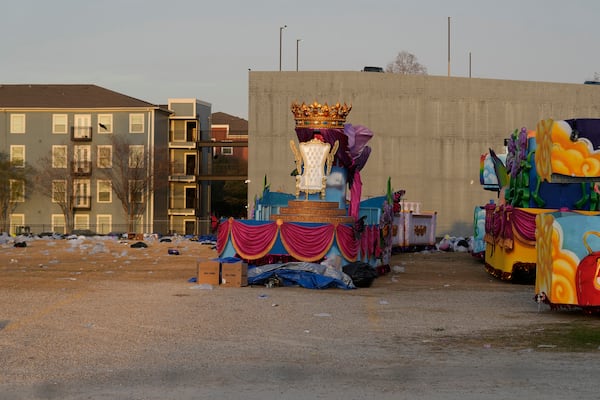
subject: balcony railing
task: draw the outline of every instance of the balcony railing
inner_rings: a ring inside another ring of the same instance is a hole
[[[175,131],[171,130],[169,133],[169,148],[184,148],[188,149],[197,147],[197,142],[199,141],[199,137],[197,129],[193,129],[186,131]]]
[[[91,208],[91,196],[76,195],[72,197],[73,204],[73,208],[79,210],[90,210]]]
[[[87,176],[91,175],[92,171],[92,162],[90,161],[74,161],[72,162],[71,163],[71,173],[76,176]]]
[[[196,215],[196,210],[193,208],[169,208],[168,211],[168,215],[175,215],[188,216],[192,216]]]
[[[74,141],[91,141],[92,139],[92,127],[74,126],[72,127],[71,128],[71,140]]]
[[[196,180],[196,176],[193,164],[186,166],[181,163],[175,163],[170,166],[169,177],[169,181],[182,182],[193,182]]]

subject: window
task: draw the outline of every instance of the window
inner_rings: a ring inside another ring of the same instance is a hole
[[[63,214],[52,214],[51,218],[52,224],[52,232],[59,233],[66,233],[65,223],[65,219]]]
[[[13,134],[23,134],[25,133],[26,125],[26,121],[25,114],[11,114],[10,117],[10,133]]]
[[[112,202],[112,186],[110,180],[97,180],[97,203],[108,203]]]
[[[144,168],[144,145],[129,145],[129,168]]]
[[[12,180],[11,178],[10,183],[10,202],[16,203],[17,202],[24,202],[25,198],[25,184],[23,180]]]
[[[9,229],[12,234],[17,234],[17,230],[24,226],[25,224],[25,215],[23,214],[11,214],[10,217],[10,225]]]
[[[112,168],[112,145],[98,145],[97,148],[97,166],[100,168]]]
[[[172,137],[172,141],[179,142],[184,142],[186,139],[186,133],[185,129],[186,127],[185,122],[187,121],[181,120],[173,120],[171,121]]]
[[[143,181],[139,180],[129,180],[129,201],[132,203],[143,203],[144,191],[144,186]]]
[[[112,215],[108,214],[109,215],[102,215],[100,214],[96,216],[96,232],[100,234],[107,234],[111,232],[112,230]]]
[[[233,155],[233,147],[221,147],[221,154],[224,155]]]
[[[196,197],[197,190],[195,186],[191,187],[186,187],[184,188],[185,192],[185,208],[190,208],[195,209],[196,207],[196,201],[197,195]]]
[[[52,168],[67,168],[67,145],[52,145]]]
[[[102,134],[106,134],[113,133],[113,115],[111,114],[98,114],[98,133]]]
[[[21,167],[21,168],[25,166],[25,146],[21,145],[11,145],[10,148],[10,161],[13,166],[17,167]]]
[[[92,130],[91,123],[91,115],[87,114],[74,114],[74,118],[73,139],[91,139]]]
[[[87,145],[76,145],[73,149],[73,171],[80,173],[84,173],[89,174],[91,171],[91,146]]]
[[[68,130],[68,116],[65,114],[53,114],[52,131],[53,134],[66,134]]]
[[[66,190],[67,180],[52,180],[52,203],[66,204]]]
[[[73,183],[74,187],[74,206],[80,208],[88,208],[91,206],[90,201],[91,203],[90,180],[88,179],[75,179]]]
[[[129,132],[132,133],[143,133],[144,131],[144,114],[139,113],[141,114],[130,114],[129,117]]]
[[[89,215],[81,214],[74,216],[74,229],[81,229],[79,230],[89,229]]]

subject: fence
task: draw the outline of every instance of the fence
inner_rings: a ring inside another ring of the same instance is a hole
[[[57,233],[62,234],[71,233],[85,235],[102,235],[128,233],[129,229],[129,225],[125,223],[121,224],[94,224],[90,223],[85,226],[79,226],[75,225],[73,232],[67,232],[65,226],[54,226],[51,224],[31,224],[18,226],[12,225],[10,228],[10,234],[21,235],[51,233]],[[176,233],[181,234],[185,234],[185,232],[175,229],[172,232],[169,227],[169,221],[165,220],[159,220],[151,224],[135,224],[135,232],[140,233],[157,233],[163,235],[168,235]],[[196,218],[195,232],[189,234],[200,235],[207,235],[212,233],[211,221],[210,217]]]

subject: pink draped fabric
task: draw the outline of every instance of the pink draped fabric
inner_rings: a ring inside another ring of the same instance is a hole
[[[217,248],[218,254],[222,254],[225,249],[228,240],[231,240],[233,247],[239,256],[248,260],[256,260],[270,253],[279,236],[286,251],[295,258],[302,261],[316,261],[322,258],[329,251],[335,240],[344,258],[351,261],[356,261],[359,245],[354,236],[353,226],[328,224],[309,226],[294,223],[278,222],[268,222],[260,224],[249,224],[242,221],[231,219],[226,223],[222,223],[219,227],[217,239]]]
[[[275,222],[271,222],[264,224],[256,225],[244,224],[242,221],[232,220],[231,237],[233,246],[239,255],[244,259],[259,258],[267,254],[272,247],[277,237],[278,227]]]
[[[492,204],[485,205],[486,213],[486,222],[485,222],[487,242],[493,244],[497,243],[512,248],[512,244],[515,234],[521,241],[535,243],[535,221],[536,215],[525,210],[508,205],[496,206]]]
[[[336,232],[336,240],[339,248],[343,256],[347,259],[351,261],[355,261],[357,257],[359,244],[354,235],[354,230],[351,226],[345,225],[338,225]]]
[[[380,257],[381,257],[382,252],[380,236],[381,232],[380,233],[380,228],[377,226],[375,226],[375,257],[379,258]]]
[[[290,255],[296,258],[311,262],[323,258],[330,248],[334,239],[334,225],[329,224],[320,226],[304,226],[292,223],[284,223],[281,227],[281,237],[284,247]]]
[[[369,240],[370,244],[369,249],[369,256],[375,256],[376,243],[378,240],[378,232],[377,227],[374,225],[367,228],[369,232],[370,237]]]
[[[223,252],[229,236],[231,223],[234,220],[231,218],[224,223],[220,223],[218,226],[217,235],[217,244],[216,248],[219,255]]]
[[[527,241],[534,241],[536,240],[535,236],[536,224],[535,225],[536,214],[529,213],[522,209],[514,208],[512,216],[511,221],[517,235],[521,238]]]
[[[349,214],[356,219],[358,219],[359,211],[360,207],[360,203],[362,188],[362,183],[359,170],[355,170],[354,173],[353,183],[350,189],[351,196],[350,201]]]
[[[370,237],[368,228],[366,227],[364,231],[361,236],[360,250],[360,254],[363,258],[368,256],[369,254],[369,239]]]

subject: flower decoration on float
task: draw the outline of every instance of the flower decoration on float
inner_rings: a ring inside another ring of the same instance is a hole
[[[401,203],[402,199],[405,194],[405,190],[399,190],[393,193],[393,212],[395,215],[400,213],[402,210]]]
[[[291,110],[294,116],[296,128],[327,129],[342,129],[345,123],[346,119],[352,108],[351,105],[337,103],[330,106],[326,103],[321,104],[316,101],[310,104],[293,102],[291,106]]]

